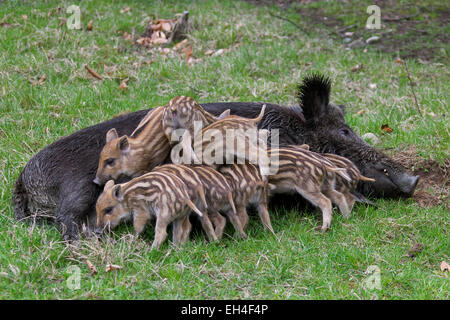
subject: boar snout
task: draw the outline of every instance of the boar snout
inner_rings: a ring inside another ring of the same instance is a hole
[[[395,181],[401,192],[408,196],[412,196],[414,192],[419,180],[419,176],[412,176],[406,173],[402,175]]]
[[[393,198],[398,197],[412,197],[419,180],[419,176],[413,176],[409,174],[403,169],[395,167],[388,167],[378,164],[373,167],[365,168],[362,171],[363,175],[376,179],[374,183],[362,183],[362,190],[364,194],[370,194],[376,197],[389,197]]]

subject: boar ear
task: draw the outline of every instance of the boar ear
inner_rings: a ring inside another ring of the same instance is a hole
[[[300,105],[303,111],[306,121],[316,120],[325,114],[327,110],[329,102],[330,90],[331,86],[330,79],[322,75],[317,73],[306,76],[302,83],[298,87],[298,92],[297,96]]]
[[[105,190],[112,188],[114,186],[114,182],[113,180],[109,180],[109,182],[108,180],[104,187],[104,191]]]
[[[346,108],[345,105],[338,105],[338,106],[342,111],[344,114],[345,116],[346,112]]]
[[[115,199],[120,202],[121,201],[123,200],[123,195],[121,191],[121,185],[118,184],[113,187],[112,194]]]
[[[229,116],[230,116],[230,109],[228,109],[226,110],[220,114],[217,118],[217,120],[220,120],[225,118]]]
[[[123,152],[128,152],[130,148],[129,141],[127,136],[122,136],[118,142],[118,149],[119,149]]]
[[[106,135],[106,143],[108,143],[113,140],[118,138],[118,134],[115,128],[113,128],[109,130]]]

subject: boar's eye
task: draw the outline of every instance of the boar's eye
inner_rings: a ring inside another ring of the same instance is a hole
[[[105,208],[104,211],[104,215],[108,215],[112,213],[113,209],[113,207],[107,207],[109,208]]]
[[[348,129],[345,128],[340,130],[340,134],[347,136],[351,133],[350,132]]]
[[[105,165],[113,166],[112,165],[114,164],[115,160],[116,159],[110,158],[105,161]]]

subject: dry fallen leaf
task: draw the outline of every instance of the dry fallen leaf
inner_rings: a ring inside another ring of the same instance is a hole
[[[40,85],[43,85],[45,82],[47,78],[46,74],[44,73],[41,77],[38,82],[39,82]]]
[[[450,266],[447,262],[443,261],[442,260],[440,267],[441,271],[445,272],[446,271],[450,271]]]
[[[211,55],[215,52],[214,51],[213,49],[208,49],[210,50],[206,50],[204,54],[207,55]]]
[[[95,266],[88,260],[86,260],[86,264],[87,264],[89,269],[91,273],[95,275],[96,273],[97,275],[97,270]]]
[[[91,31],[93,26],[93,20],[91,19],[88,23],[87,28],[85,28],[89,31]]]
[[[188,63],[189,61],[192,56],[192,49],[191,45],[188,45],[185,51],[186,54],[185,59]]]
[[[121,14],[131,11],[131,8],[128,6],[123,9],[121,10],[120,11]]]
[[[99,74],[89,67],[90,66],[85,65],[85,68],[91,75],[100,80],[102,80],[102,78]]]
[[[360,116],[366,112],[366,110],[362,109],[356,113],[358,114],[356,115]]]
[[[108,272],[116,270],[118,270],[124,268],[118,265],[108,264],[106,266],[106,272]]]
[[[172,26],[171,23],[167,22],[162,22],[161,25],[162,26],[162,30],[166,32],[170,32],[172,30]]]
[[[28,18],[28,17],[29,16],[25,15],[20,16],[22,17],[22,19],[26,22]]]
[[[403,64],[403,61],[399,58],[398,58],[394,61],[398,64]]]
[[[388,124],[384,124],[381,126],[381,130],[387,133],[391,133],[393,130],[394,129],[390,128]]]
[[[174,48],[177,50],[181,49],[188,44],[188,39],[185,39],[175,45]]]
[[[122,38],[126,40],[132,41],[132,37],[131,34],[127,33],[128,32],[124,32],[122,35]]]
[[[377,87],[376,83],[371,83],[370,85],[369,83],[369,88],[372,89],[376,89]]]
[[[122,80],[121,84],[120,84],[119,88],[124,91],[125,90],[129,87],[127,85],[125,81],[126,80]]]

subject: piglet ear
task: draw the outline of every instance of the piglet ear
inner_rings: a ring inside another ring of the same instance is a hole
[[[129,151],[130,149],[129,141],[127,136],[122,136],[118,142],[118,149],[120,149],[124,153]]]
[[[106,143],[108,143],[113,140],[118,138],[118,134],[115,128],[113,128],[109,130],[106,135]]]
[[[115,199],[120,202],[121,201],[123,200],[123,195],[121,191],[121,186],[120,184],[113,186],[112,194]]]
[[[226,110],[220,114],[217,118],[217,120],[220,120],[225,118],[229,116],[230,116],[230,109],[228,109]]]
[[[108,180],[104,187],[104,190],[107,190],[113,187],[114,186],[114,182],[113,180],[109,180],[109,182]]]
[[[313,121],[317,120],[322,116],[326,114],[328,108],[330,92],[331,86],[330,79],[322,75],[317,73],[306,76],[303,81],[298,87],[298,92],[297,96],[301,107],[303,111],[306,121]]]
[[[310,148],[308,144],[303,144],[299,146],[301,148],[305,150],[310,150]]]

